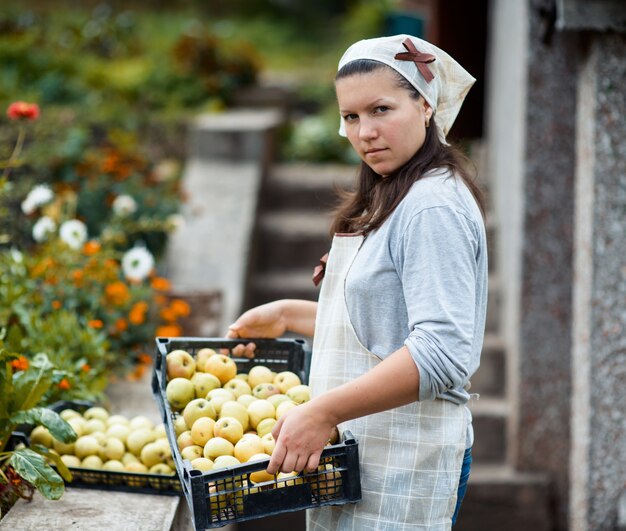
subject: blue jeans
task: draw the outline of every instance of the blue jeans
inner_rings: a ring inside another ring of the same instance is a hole
[[[452,519],[452,526],[454,526],[456,522],[461,505],[467,489],[467,485],[470,473],[470,470],[472,461],[471,448],[465,450],[458,489],[457,500],[455,510]]]

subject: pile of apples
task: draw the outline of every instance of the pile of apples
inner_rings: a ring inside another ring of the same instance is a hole
[[[155,425],[150,419],[144,416],[137,416],[130,418],[117,414],[111,415],[105,407],[95,406],[87,409],[82,413],[70,408],[62,410],[59,415],[70,424],[77,435],[76,442],[67,444],[55,439],[44,426],[35,426],[30,435],[31,443],[40,443],[60,455],[61,460],[70,468],[83,468],[87,469],[160,475],[175,475],[175,468],[164,424]]]
[[[298,375],[290,371],[276,372],[261,364],[253,366],[248,373],[238,373],[236,364],[233,359],[210,348],[199,349],[195,357],[185,350],[179,349],[169,352],[166,357],[167,382],[165,392],[169,404],[174,413],[173,425],[177,438],[177,445],[183,459],[189,460],[192,467],[202,471],[211,471],[268,458],[274,449],[275,442],[271,432],[278,419],[291,409],[310,400],[310,391],[308,386],[302,383]],[[271,487],[281,487],[301,483],[306,479],[295,472],[272,475],[262,470],[250,474],[244,481],[252,483],[246,486],[253,493],[257,484],[273,481]],[[217,493],[216,485],[209,485],[212,512],[218,510],[217,504],[236,501]],[[335,433],[328,444],[336,443],[339,433]]]

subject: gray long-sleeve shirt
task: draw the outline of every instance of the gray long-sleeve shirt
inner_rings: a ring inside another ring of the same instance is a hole
[[[420,375],[420,401],[440,398],[464,405],[469,399],[469,394],[464,388],[479,365],[486,317],[488,272],[486,233],[480,210],[466,185],[446,171],[438,170],[416,182],[407,195],[381,227],[367,236],[347,276],[345,289],[348,313],[361,344],[383,359],[406,344],[416,364]],[[473,440],[471,429],[467,439],[469,446]]]

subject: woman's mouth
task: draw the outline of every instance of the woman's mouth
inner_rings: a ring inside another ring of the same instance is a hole
[[[377,154],[383,151],[385,151],[385,148],[373,148],[365,151],[365,155],[368,156],[372,156]]]

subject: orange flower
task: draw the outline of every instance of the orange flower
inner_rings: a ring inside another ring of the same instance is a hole
[[[122,318],[118,318],[115,323],[115,332],[120,333],[128,329],[128,322],[126,319]]]
[[[26,119],[31,120],[35,120],[39,117],[40,111],[39,106],[34,103],[29,103],[22,101],[17,101],[10,104],[7,110],[7,115],[9,119],[13,120]]]
[[[64,378],[59,382],[58,387],[62,390],[69,390],[71,387],[71,385],[68,379],[66,378]]]
[[[176,321],[177,319],[177,315],[173,310],[171,307],[169,308],[165,308],[161,309],[160,314],[161,317],[164,321],[172,323]]]
[[[158,327],[156,331],[156,335],[160,337],[180,337],[182,334],[182,330],[180,326],[176,325],[165,325]]]
[[[126,303],[130,297],[128,286],[124,282],[120,281],[117,281],[109,284],[105,287],[105,294],[109,302],[116,305],[122,305]]]
[[[57,310],[61,308],[62,306],[62,305],[61,301],[57,300],[53,300],[51,304],[53,309]]]
[[[165,278],[161,277],[156,277],[152,279],[151,283],[151,287],[156,290],[159,291],[167,291],[171,289],[171,284],[169,280]]]
[[[139,362],[143,364],[148,364],[148,365],[152,363],[152,356],[149,356],[151,355],[145,353],[141,353],[138,357]]]
[[[145,320],[145,315],[148,309],[147,303],[143,301],[139,301],[133,305],[129,313],[129,321],[134,325],[138,325],[142,324]]]
[[[109,258],[110,259],[105,260],[104,264],[106,268],[110,270],[112,272],[117,272],[119,267],[119,265],[117,261]]]
[[[171,303],[170,307],[173,312],[179,317],[188,317],[191,311],[189,304],[185,301],[181,299],[174,299]]]
[[[17,358],[17,359],[12,361],[11,363],[11,367],[12,367],[14,371],[23,371],[29,368],[29,360],[22,355]]]
[[[101,247],[100,243],[94,240],[90,240],[84,244],[83,251],[84,255],[91,256],[98,253],[100,251]]]
[[[88,364],[86,363],[81,366],[81,370],[84,372],[89,372],[91,370],[91,366]]]
[[[89,320],[87,324],[88,324],[89,327],[99,329],[103,327],[103,321],[98,319],[92,319],[94,320]]]
[[[126,379],[133,381],[139,380],[145,373],[148,367],[144,364],[138,364],[132,374],[128,375]]]
[[[167,297],[164,296],[159,294],[157,294],[154,296],[154,300],[157,305],[162,306],[166,305],[167,301],[168,303]]]

